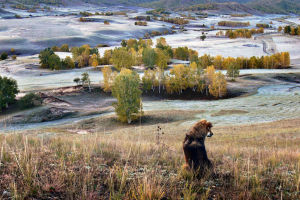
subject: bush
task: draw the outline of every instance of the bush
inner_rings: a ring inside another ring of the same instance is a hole
[[[2,61],[3,60],[4,60],[8,58],[8,54],[5,52],[3,52],[0,57]]]
[[[41,97],[34,93],[31,93],[27,94],[18,101],[19,107],[22,109],[33,108],[31,107],[40,106],[42,104],[42,100]]]

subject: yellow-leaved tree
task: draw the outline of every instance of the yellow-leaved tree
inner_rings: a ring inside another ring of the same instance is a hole
[[[111,88],[113,84],[114,80],[117,75],[117,72],[112,72],[112,70],[109,66],[105,66],[101,71],[102,71],[103,75],[104,82],[102,87],[105,93],[106,92],[111,92]]]
[[[225,96],[227,93],[227,83],[225,77],[221,72],[214,73],[211,84],[209,86],[209,93],[216,98],[220,98]]]

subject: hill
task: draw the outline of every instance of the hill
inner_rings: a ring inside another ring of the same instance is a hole
[[[274,13],[289,14],[291,13],[296,14],[300,14],[300,1],[298,0],[254,0],[256,1],[249,2],[247,5],[252,8],[263,12],[270,13]]]
[[[251,13],[255,10],[266,13],[290,14],[291,13],[296,14],[300,14],[300,0],[83,0],[18,0],[0,0],[0,3],[6,5],[4,4],[25,5],[25,6],[32,5],[42,4],[49,5],[62,5],[66,6],[79,5],[83,3],[89,3],[108,6],[122,5],[131,6],[142,6],[152,8],[159,8],[187,10],[195,10],[196,7],[199,10],[207,10],[214,9],[229,12],[231,11]]]

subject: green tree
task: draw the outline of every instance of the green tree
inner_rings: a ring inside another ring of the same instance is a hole
[[[112,62],[115,67],[120,71],[123,68],[131,68],[133,66],[134,62],[134,60],[131,54],[124,48],[115,48],[112,54]]]
[[[82,74],[82,76],[81,81],[83,86],[88,86],[90,93],[91,91],[91,82],[89,76],[90,75],[86,72]]]
[[[227,69],[227,75],[230,79],[231,77],[231,80],[236,80],[234,79],[238,77],[240,72],[239,69],[238,65],[232,63],[232,64],[229,65]]]
[[[42,68],[50,68],[49,65],[49,61],[50,55],[51,57],[54,53],[52,49],[48,48],[44,49],[44,50],[40,52],[39,56],[40,62]]]
[[[19,91],[18,89],[17,82],[13,79],[5,77],[1,77],[0,75],[0,110],[1,112],[3,108],[7,108],[9,104],[14,103],[15,101],[16,95]]]
[[[153,67],[154,69],[154,66],[157,60],[157,54],[154,49],[150,48],[145,48],[147,49],[144,49],[142,57],[143,63],[148,67],[152,69]]]
[[[53,54],[49,57],[48,64],[50,69],[52,70],[56,69],[54,70],[60,70],[62,65],[62,63],[60,59],[60,57],[55,54]]]
[[[8,54],[5,52],[3,52],[0,57],[0,60],[4,60],[8,58]]]
[[[75,68],[75,64],[71,57],[67,56],[62,62],[63,67],[69,69],[74,69]]]
[[[75,77],[73,81],[76,83],[77,86],[80,84],[81,80],[81,79],[77,77],[76,78]]]
[[[117,101],[114,105],[116,113],[117,113],[118,117],[121,122],[126,122],[129,124],[133,121],[137,119],[142,114],[141,109],[141,96],[142,92],[139,87],[140,87],[140,79],[138,74],[128,69],[122,69],[121,73],[116,77],[112,88],[112,94],[117,100]]]

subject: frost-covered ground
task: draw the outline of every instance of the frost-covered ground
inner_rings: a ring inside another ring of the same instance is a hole
[[[300,17],[298,16],[299,17],[295,17],[286,19],[287,21],[300,25]]]
[[[294,59],[300,59],[300,37],[298,36],[275,36],[277,37],[273,37],[273,40],[276,45],[277,50],[280,52],[286,52],[284,51],[290,52],[291,58]]]
[[[47,47],[55,45],[69,44],[71,46],[79,46],[85,44],[89,44],[93,46],[100,44],[116,45],[120,43],[121,40],[126,39],[143,37],[145,33],[155,30],[162,31],[167,30],[169,27],[164,24],[157,22],[149,22],[147,27],[134,25],[134,20],[130,20],[125,16],[92,16],[94,22],[79,22],[79,16],[41,16],[43,17],[38,17],[19,19],[0,19],[0,52],[5,51],[9,51],[12,47],[19,53],[31,54],[36,53]],[[104,25],[105,20],[109,21],[111,25]]]
[[[167,43],[173,47],[187,46],[188,47],[198,51],[199,55],[208,54],[213,55],[211,56],[221,55],[225,57],[231,56],[232,57],[244,56],[245,57],[257,56],[268,55],[263,52],[263,45],[261,41],[249,39],[237,38],[239,39],[219,38],[215,37],[217,31],[208,32],[208,38],[204,41],[200,40],[200,36],[201,36],[203,32],[199,31],[190,30],[185,32],[172,35],[165,36]],[[157,39],[158,37],[154,38]]]

